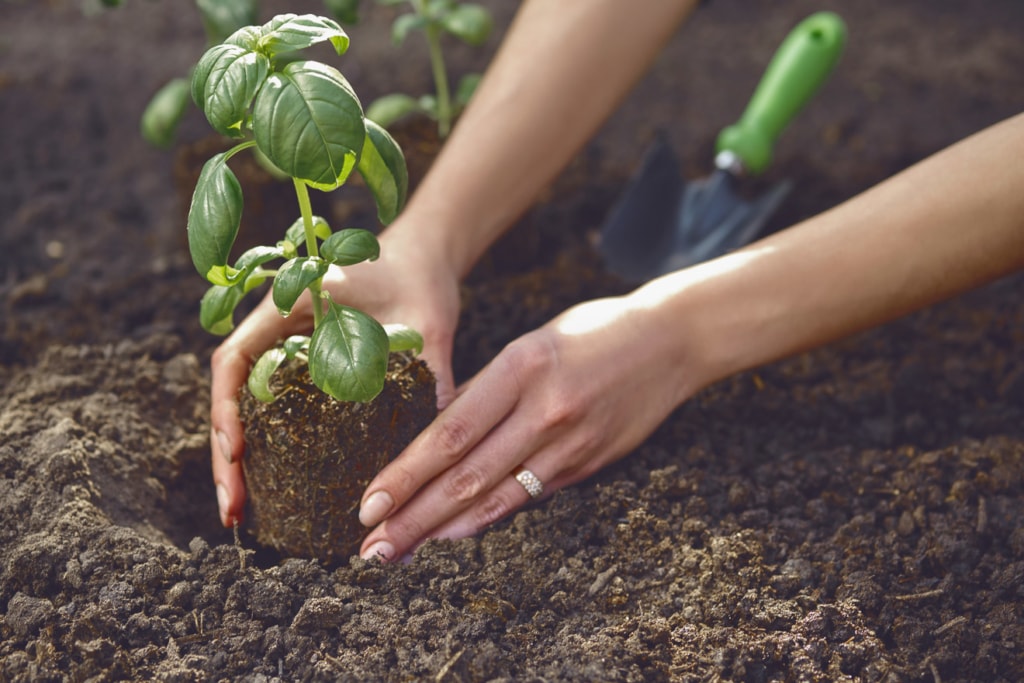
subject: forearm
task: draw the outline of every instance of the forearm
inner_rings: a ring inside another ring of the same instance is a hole
[[[524,2],[491,66],[434,165],[409,202],[402,219],[391,232],[418,231],[414,241],[434,248],[447,257],[460,277],[466,273],[489,245],[520,216],[604,121],[647,68],[697,0],[653,0],[633,4],[625,11],[621,0],[530,0]]]
[[[666,348],[684,379],[683,398],[723,377],[811,348],[887,321],[985,283],[1024,266],[1024,165],[1019,164],[1024,150],[1024,115],[1017,116],[960,142],[836,208],[722,258],[653,281],[630,296],[635,304],[649,311],[652,322],[663,329],[672,346]]]

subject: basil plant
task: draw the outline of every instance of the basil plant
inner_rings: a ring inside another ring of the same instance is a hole
[[[403,207],[409,182],[402,150],[381,126],[364,117],[362,107],[350,84],[338,70],[321,62],[300,59],[302,49],[328,42],[340,56],[348,49],[349,38],[335,20],[313,15],[282,14],[261,26],[245,26],[205,52],[193,72],[190,94],[215,131],[240,141],[234,147],[209,159],[203,167],[192,198],[187,227],[190,253],[195,267],[212,285],[201,300],[200,321],[206,331],[226,335],[234,327],[234,309],[245,295],[268,279],[272,280],[272,299],[282,316],[287,316],[306,289],[313,297],[314,328],[311,336],[293,336],[258,359],[249,377],[249,388],[258,399],[273,401],[269,382],[273,373],[287,358],[306,360],[313,383],[332,397],[346,401],[369,401],[382,390],[390,351],[422,349],[421,335],[401,325],[385,328],[365,312],[331,301],[321,282],[331,265],[346,266],[378,258],[380,247],[372,231],[354,228],[333,231],[324,219],[312,214],[309,190],[331,191],[343,185],[353,172],[360,174],[374,197],[381,222],[387,225]],[[247,149],[260,153],[294,183],[300,215],[275,245],[251,247],[230,264],[228,259],[240,227],[243,203],[241,186],[228,164],[233,156]]]

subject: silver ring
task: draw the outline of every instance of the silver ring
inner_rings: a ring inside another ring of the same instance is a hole
[[[522,467],[518,467],[512,472],[515,479],[520,483],[530,496],[531,498],[535,499],[541,496],[543,492],[543,485],[539,478],[532,472]]]

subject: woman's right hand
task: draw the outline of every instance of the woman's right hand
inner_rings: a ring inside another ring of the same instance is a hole
[[[374,262],[333,269],[324,277],[323,286],[335,302],[355,307],[371,315],[383,324],[400,323],[416,329],[424,338],[422,357],[436,376],[439,410],[454,399],[455,390],[451,364],[452,344],[460,307],[457,271],[440,255],[433,253],[424,241],[410,246],[408,240],[389,239],[390,229],[381,236],[381,257]],[[221,521],[227,527],[241,521],[245,500],[245,490],[241,462],[245,448],[237,401],[239,390],[246,381],[252,364],[259,355],[289,335],[310,333],[312,329],[312,300],[306,292],[286,319],[280,315],[268,293],[258,305],[218,347],[212,356],[211,419],[211,446],[213,475]]]

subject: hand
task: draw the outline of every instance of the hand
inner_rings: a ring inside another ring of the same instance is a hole
[[[424,339],[423,357],[436,376],[439,409],[454,399],[455,388],[451,367],[451,347],[459,310],[459,294],[456,274],[443,259],[433,257],[423,243],[410,249],[398,240],[388,241],[386,234],[381,236],[381,256],[377,261],[332,270],[324,277],[324,289],[330,293],[334,301],[359,308],[383,323],[403,323],[419,331]],[[212,466],[222,524],[229,526],[241,521],[246,497],[241,462],[244,451],[243,433],[236,400],[240,388],[246,380],[252,363],[261,353],[291,334],[309,334],[312,328],[312,302],[308,293],[297,303],[290,317],[281,317],[268,294],[215,351],[212,357],[211,424]]]
[[[363,542],[361,556],[393,560],[404,557],[427,538],[460,538],[472,535],[531,501],[529,493],[511,474],[520,466],[531,471],[543,482],[544,496],[585,478],[627,453],[649,435],[687,395],[686,383],[678,380],[682,364],[665,354],[645,309],[631,306],[628,298],[602,299],[576,306],[541,328],[514,341],[460,391],[452,404],[368,485],[359,518],[367,526],[378,525]]]

